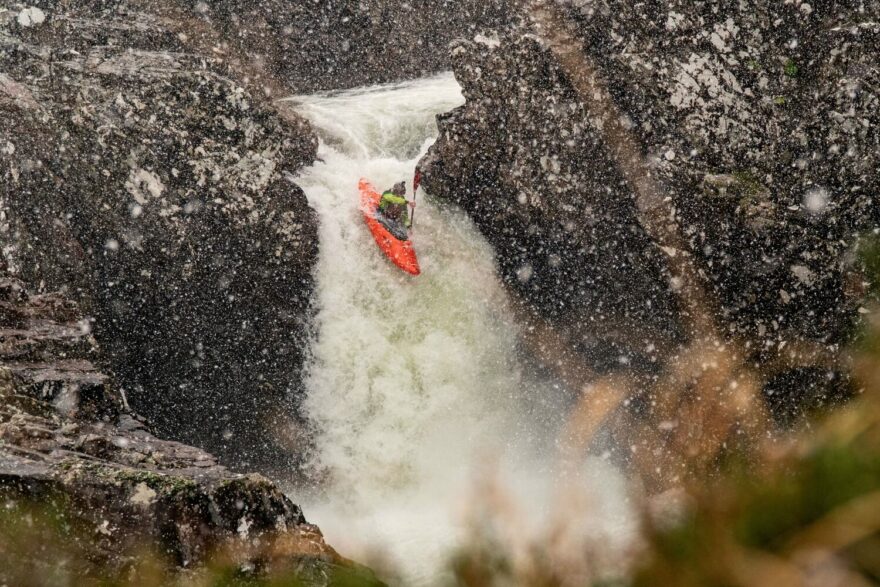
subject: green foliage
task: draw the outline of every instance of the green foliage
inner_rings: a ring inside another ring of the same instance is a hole
[[[867,276],[867,282],[875,300],[880,294],[880,238],[875,233],[861,238],[858,244],[859,262],[863,274]]]
[[[768,190],[767,188],[754,173],[748,170],[741,170],[733,173],[732,175],[736,180],[735,186],[744,197],[749,199],[753,199],[759,196],[763,196],[767,194]]]
[[[29,500],[0,494],[0,584],[18,587],[68,585],[103,587],[295,587],[326,584],[336,587],[377,587],[382,585],[369,570],[362,567],[331,563],[315,558],[299,555],[272,557],[262,552],[257,552],[256,563],[242,564],[234,549],[218,549],[202,564],[192,569],[182,569],[156,551],[156,545],[145,540],[133,540],[130,548],[112,555],[102,552],[93,528],[81,522],[63,496],[47,495],[38,500]]]
[[[797,65],[792,59],[788,59],[784,65],[784,71],[785,75],[791,78],[798,77],[799,69]]]
[[[46,494],[40,502],[0,497],[0,584],[21,586],[38,585],[58,585],[71,584],[75,581],[93,580],[95,564],[90,558],[90,536],[70,513],[69,507],[61,497]]]
[[[748,546],[773,549],[804,527],[815,522],[831,511],[858,497],[880,489],[880,447],[854,442],[844,445],[836,444],[822,445],[798,462],[792,471],[781,471],[772,477],[749,485],[741,489],[742,512],[737,524],[741,541]]]
[[[145,470],[123,469],[121,470],[113,470],[109,474],[116,479],[134,484],[143,483],[153,490],[161,494],[176,495],[188,495],[197,493],[199,488],[198,484],[191,479],[171,475],[161,474]]]

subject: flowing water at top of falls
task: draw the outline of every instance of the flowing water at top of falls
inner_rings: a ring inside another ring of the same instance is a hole
[[[397,269],[379,252],[358,210],[358,178],[367,177],[380,191],[405,178],[410,186],[415,164],[436,136],[435,114],[452,109],[464,101],[453,77],[447,74],[413,82],[293,98],[321,137],[318,163],[297,179],[320,218],[320,256],[317,269],[318,310],[303,408],[315,431],[312,465],[322,475],[321,487],[303,503],[307,517],[322,528],[329,543],[347,556],[367,562],[379,551],[405,584],[444,584],[447,562],[466,535],[465,524],[480,499],[474,481],[490,474],[527,509],[527,532],[540,532],[540,525],[552,517],[562,476],[555,465],[555,437],[566,407],[556,386],[529,375],[519,361],[516,330],[497,274],[492,250],[463,213],[418,194],[413,239],[423,272],[415,278]],[[584,534],[624,545],[632,531],[619,476],[597,458],[585,462],[578,484],[588,489],[594,504],[582,526]]]

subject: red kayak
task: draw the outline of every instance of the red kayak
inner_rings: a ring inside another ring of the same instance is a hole
[[[413,275],[420,275],[420,268],[411,240],[401,240],[393,236],[390,231],[375,218],[377,209],[381,199],[381,195],[370,182],[362,178],[359,182],[359,186],[361,202],[361,209],[366,223],[380,249],[394,264],[404,271]]]

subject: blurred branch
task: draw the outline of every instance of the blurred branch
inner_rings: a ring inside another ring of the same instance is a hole
[[[830,512],[824,517],[803,529],[787,543],[785,550],[790,556],[799,551],[820,550],[843,550],[864,539],[877,533],[880,528],[880,491],[874,491],[846,503]]]

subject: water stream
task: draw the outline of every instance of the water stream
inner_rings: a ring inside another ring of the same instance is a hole
[[[446,584],[449,558],[468,535],[467,524],[483,501],[477,488],[481,479],[496,478],[526,515],[524,534],[540,535],[542,526],[555,516],[561,484],[571,485],[570,475],[561,475],[554,460],[556,435],[565,415],[566,402],[555,383],[537,378],[521,367],[516,328],[496,273],[493,251],[462,212],[418,194],[413,239],[423,274],[413,279],[381,256],[357,209],[357,180],[364,175],[382,190],[405,178],[410,186],[414,165],[436,136],[435,115],[463,103],[454,77],[447,74],[413,82],[293,98],[318,131],[321,141],[318,163],[296,180],[320,216],[320,257],[317,270],[318,306],[304,409],[315,428],[313,466],[322,483],[303,505],[309,519],[321,527],[330,543],[347,556],[392,569],[401,584]],[[584,533],[623,546],[633,532],[620,477],[599,459],[587,459],[576,485],[589,489],[594,511],[583,524]]]

